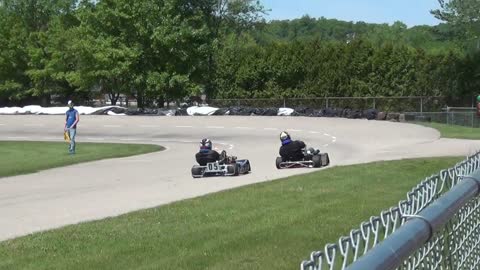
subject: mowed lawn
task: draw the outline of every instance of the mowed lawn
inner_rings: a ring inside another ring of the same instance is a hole
[[[60,229],[32,235],[0,243],[0,269],[242,269],[298,269],[301,261],[307,258],[311,251],[322,249],[326,243],[337,241],[340,236],[347,235],[352,228],[358,228],[360,223],[405,199],[407,193],[424,178],[454,165],[462,158],[446,158],[422,159],[380,162],[363,165],[335,167],[305,175],[252,185],[128,214],[119,217],[69,226]],[[205,181],[207,185],[208,179],[191,181]]]
[[[77,143],[77,153],[74,155],[68,155],[68,144],[57,142],[22,142],[0,141],[0,178],[8,176],[31,173],[46,169],[74,164],[84,162],[110,158],[123,157],[159,151],[163,149],[161,146],[156,145],[134,144],[107,144],[85,143]]]
[[[480,128],[467,127],[456,125],[450,125],[432,122],[427,123],[421,122],[416,122],[418,124],[436,129],[441,133],[441,137],[446,138],[466,139],[475,140],[480,140]]]

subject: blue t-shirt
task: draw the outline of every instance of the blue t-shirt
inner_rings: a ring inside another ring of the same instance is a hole
[[[66,119],[67,124],[67,128],[76,128],[76,124],[75,126],[72,126],[75,122],[77,119],[76,120],[76,116],[78,112],[78,111],[72,108],[66,112],[67,121]]]

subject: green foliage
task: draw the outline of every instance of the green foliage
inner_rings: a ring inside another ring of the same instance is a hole
[[[289,97],[338,96],[390,96],[447,95],[470,94],[472,88],[465,83],[478,81],[467,76],[467,72],[461,69],[467,66],[476,67],[472,60],[454,52],[443,54],[427,54],[423,49],[416,49],[406,45],[395,45],[388,43],[379,46],[370,41],[356,39],[349,42],[323,42],[318,40],[281,43],[276,42],[265,45],[257,45],[251,38],[243,36],[235,38],[230,37],[218,55],[216,79],[217,97],[224,98]]]
[[[403,23],[397,21],[393,25],[383,24],[375,24],[360,22],[355,23],[323,18],[318,19],[305,16],[299,19],[276,21],[269,22],[250,32],[260,44],[265,44],[273,42],[310,41],[314,40],[347,42],[357,39],[367,40],[378,46],[387,43],[402,43],[417,48],[421,48],[430,52],[444,52],[450,50],[462,50],[462,46],[466,45],[461,39],[463,37],[453,25],[442,24],[435,26],[416,26],[409,28]]]
[[[438,19],[445,21],[454,26],[464,34],[464,38],[470,41],[470,48],[474,48],[477,52],[480,48],[480,2],[476,0],[438,0],[441,8],[430,12]]]
[[[28,78],[25,73],[28,63],[27,51],[24,45],[28,37],[28,33],[22,25],[20,18],[13,13],[8,11],[5,6],[0,5],[0,36],[3,38],[0,38],[0,103],[3,100],[14,100],[16,101],[21,98],[28,82]]]
[[[436,26],[418,26],[409,28],[400,21],[390,25],[346,22],[305,16],[297,20],[265,22],[262,17],[266,9],[256,0],[221,1],[215,0],[102,0],[98,1],[82,0],[0,0],[0,105],[35,103],[47,105],[53,100],[62,102],[70,98],[85,101],[107,95],[114,105],[120,94],[137,98],[139,106],[163,106],[164,101],[177,101],[189,96],[206,92],[210,98],[250,98],[340,96],[454,95],[471,95],[480,86],[480,57],[467,33],[462,30],[464,24],[475,25],[476,12],[464,9],[475,2],[451,1],[442,5],[442,11],[433,11],[435,15],[450,22]]]

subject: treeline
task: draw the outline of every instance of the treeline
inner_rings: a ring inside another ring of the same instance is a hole
[[[218,69],[216,75],[216,97],[228,98],[311,97],[334,96],[436,96],[444,95],[451,96],[473,95],[480,85],[478,79],[480,54],[464,55],[452,52],[441,54],[431,54],[421,49],[402,44],[385,43],[379,46],[367,40],[355,39],[349,42],[327,41],[318,40],[281,43],[276,42],[261,46],[247,37],[230,37],[223,48],[218,54]]]
[[[79,104],[107,95],[114,105],[121,94],[137,99],[139,106],[154,106],[204,93],[210,98],[297,97],[336,96],[472,95],[479,89],[480,57],[455,27],[445,24],[434,27],[422,26],[410,28],[399,22],[390,26],[303,17],[297,20],[265,22],[262,17],[264,9],[258,1],[196,0],[91,0],[0,0],[0,101],[0,105],[49,104],[74,98]]]
[[[376,24],[361,22],[351,22],[341,21],[334,19],[318,18],[318,19],[307,16],[298,19],[274,21],[268,23],[262,24],[253,31],[251,33],[260,44],[266,44],[274,42],[309,41],[316,40],[349,42],[355,39],[367,40],[373,44],[379,46],[385,43],[399,43],[408,45],[416,48],[420,48],[432,53],[445,52],[451,50],[462,53],[466,50],[472,49],[472,45],[476,45],[476,42],[466,39],[465,35],[456,27],[452,25],[443,23],[435,26],[430,26],[422,25],[409,28],[404,23],[397,21],[391,25],[387,24]]]

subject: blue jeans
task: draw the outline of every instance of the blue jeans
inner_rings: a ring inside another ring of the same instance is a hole
[[[71,153],[75,153],[75,142],[76,128],[68,128],[68,132],[70,137],[70,141],[69,152]]]

